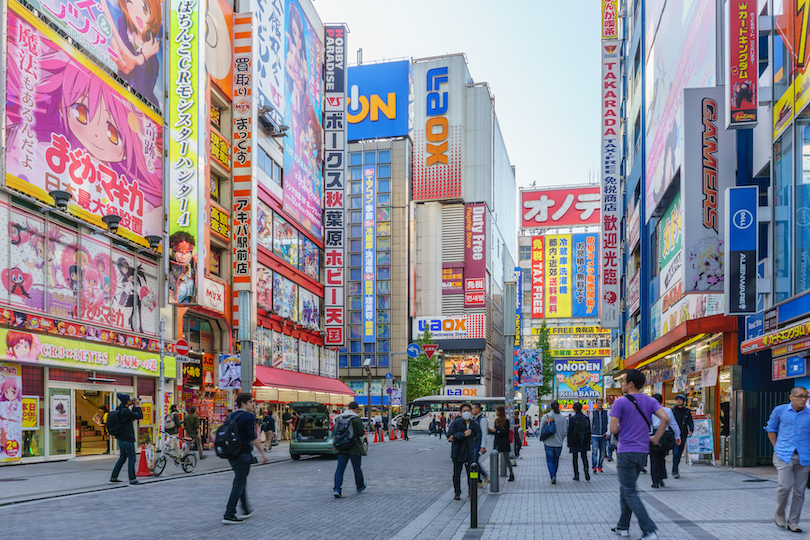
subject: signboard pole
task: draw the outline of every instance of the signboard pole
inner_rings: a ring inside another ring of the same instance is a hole
[[[165,325],[165,320],[161,317],[159,327],[159,351],[160,355],[159,370],[159,386],[157,402],[159,404],[163,404],[165,388],[165,365],[164,361],[165,343],[164,339]],[[161,436],[163,429],[164,415],[159,412],[157,422],[157,433],[155,438],[158,442],[157,448],[162,451],[163,436]]]

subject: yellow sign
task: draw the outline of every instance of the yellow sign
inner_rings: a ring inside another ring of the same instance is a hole
[[[570,335],[593,334],[610,334],[610,329],[603,329],[597,326],[577,326],[575,327],[547,327],[549,335]],[[541,332],[541,328],[537,327],[532,328],[532,335],[539,335]]]
[[[545,296],[545,318],[570,318],[572,314],[572,297],[573,277],[571,273],[571,259],[574,254],[570,234],[565,235],[545,235],[545,276],[546,281]]]
[[[35,396],[24,396],[22,400],[22,431],[35,431],[39,429],[39,398]]]
[[[610,357],[610,348],[593,348],[583,349],[577,348],[579,349],[551,349],[551,355],[554,357]]]
[[[230,147],[225,139],[212,130],[210,133],[211,136],[210,145],[211,156],[218,162],[226,168],[230,168]]]
[[[211,230],[217,234],[226,238],[230,237],[229,219],[228,215],[212,204],[211,207],[210,224]]]
[[[153,425],[153,403],[150,401],[145,401],[141,403],[141,406],[143,417],[140,421],[140,427],[149,427]]]

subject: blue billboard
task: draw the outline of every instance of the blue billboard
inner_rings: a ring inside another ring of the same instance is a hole
[[[376,339],[375,324],[375,292],[376,244],[376,167],[367,165],[363,170],[362,201],[363,205],[362,226],[363,260],[362,264],[363,276],[363,325],[362,329],[363,343],[374,344]]]
[[[403,136],[408,136],[412,123],[413,110],[412,101],[412,70],[410,60],[355,66],[348,68],[348,141]]]

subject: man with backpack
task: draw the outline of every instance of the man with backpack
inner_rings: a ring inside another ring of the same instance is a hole
[[[578,459],[581,458],[586,481],[590,481],[587,459],[587,450],[590,446],[591,432],[590,421],[582,412],[583,405],[579,402],[575,402],[573,406],[575,413],[569,420],[567,431],[568,446],[573,456],[574,481],[579,481]]]
[[[120,393],[116,395],[120,402],[117,409],[108,414],[106,425],[109,434],[117,438],[120,450],[120,456],[113,470],[109,483],[114,484],[122,482],[117,478],[125,461],[128,467],[129,485],[140,485],[136,478],[135,465],[135,437],[133,425],[133,421],[143,418],[142,410],[138,399],[132,399],[126,394]]]
[[[487,436],[489,432],[488,422],[483,413],[482,407],[480,403],[473,403],[471,412],[474,420],[479,426],[480,435],[475,439],[475,451],[480,473],[479,482],[482,486],[487,484],[489,480],[488,474],[484,466],[485,460],[482,460],[482,456],[487,453]]]
[[[275,434],[276,428],[275,420],[270,409],[267,409],[262,419],[261,428],[265,435],[265,441],[266,447],[268,452],[272,450],[272,445]]]
[[[334,441],[337,451],[337,467],[334,480],[334,498],[342,498],[342,485],[347,464],[351,461],[354,472],[357,493],[362,492],[366,487],[361,467],[361,457],[367,455],[367,448],[364,440],[365,432],[363,422],[358,413],[359,407],[358,402],[352,401],[345,412],[335,418],[334,435]]]
[[[235,475],[230,495],[222,522],[224,524],[239,524],[254,514],[248,504],[246,492],[246,484],[252,459],[251,445],[261,453],[262,458],[261,463],[267,463],[268,457],[261,445],[260,438],[256,436],[256,419],[254,412],[255,401],[250,393],[239,393],[236,399],[237,410],[230,414],[224,423],[217,432],[215,443],[215,448],[218,456],[228,459]],[[240,499],[243,512],[241,516],[236,517],[236,505]]]

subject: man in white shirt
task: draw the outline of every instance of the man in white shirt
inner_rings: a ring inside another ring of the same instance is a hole
[[[662,450],[655,450],[651,448],[650,453],[650,471],[652,482],[652,488],[664,487],[663,480],[667,478],[666,465],[665,458],[670,449]],[[672,411],[669,407],[662,407],[668,417],[668,429],[674,433],[676,447],[681,444],[681,431]],[[660,425],[661,421],[657,416],[652,416],[652,428],[655,429]],[[653,398],[661,404],[663,399],[661,394],[653,394]]]

